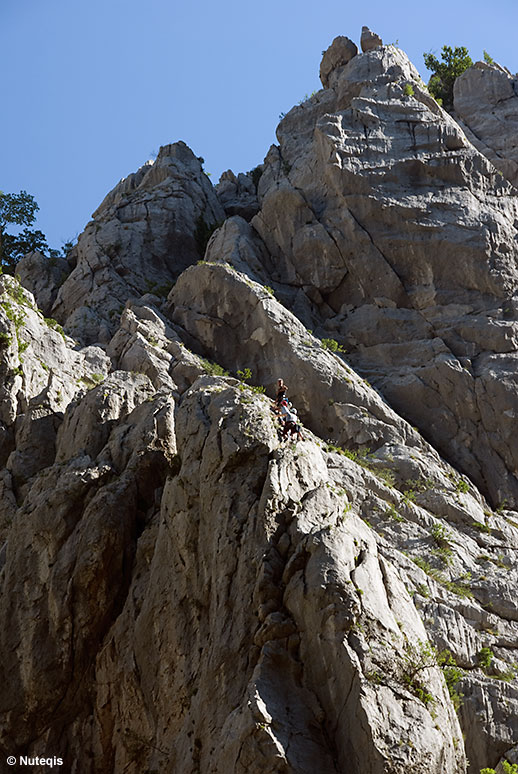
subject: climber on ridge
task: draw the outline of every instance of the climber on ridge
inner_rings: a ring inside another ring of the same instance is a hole
[[[288,388],[284,383],[282,378],[277,379],[277,389],[275,403],[276,408],[280,409],[282,402],[286,400],[286,395]]]
[[[282,437],[287,437],[288,433],[297,436],[297,440],[302,441],[303,437],[301,431],[301,426],[298,420],[297,412],[295,408],[291,406],[289,408],[286,404],[284,414],[281,420],[283,422],[282,433]]]

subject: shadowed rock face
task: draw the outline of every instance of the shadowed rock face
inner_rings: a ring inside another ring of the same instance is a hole
[[[518,759],[518,684],[515,665],[518,619],[516,553],[518,549],[516,412],[518,210],[515,190],[456,122],[433,101],[404,54],[364,27],[360,54],[349,38],[337,37],[323,56],[321,75],[325,88],[285,116],[263,165],[249,175],[226,173],[215,190],[184,142],[164,147],[155,161],[119,183],[97,210],[66,265],[46,266],[41,256],[26,257],[16,279],[0,277],[0,681],[0,748],[4,756],[59,754],[72,774],[166,774],[460,774]],[[303,442],[281,441],[269,401],[281,376],[303,423]],[[483,78],[503,89],[503,69],[477,67],[455,86],[457,115],[470,78]],[[44,318],[35,303],[52,310],[58,321]]]

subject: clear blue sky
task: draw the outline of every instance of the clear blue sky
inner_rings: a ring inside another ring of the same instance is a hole
[[[261,162],[274,139],[279,113],[288,110],[307,93],[320,87],[318,76],[321,53],[337,34],[347,35],[358,43],[362,24],[368,25],[388,43],[398,41],[427,81],[422,55],[426,51],[439,51],[443,44],[467,46],[473,59],[482,58],[483,48],[514,73],[518,70],[518,3],[514,0],[496,0],[491,4],[477,0],[437,0],[433,3],[372,0],[365,4],[331,0],[265,0],[261,3],[231,0],[73,0],[0,0],[0,47],[3,67],[0,160],[0,189],[7,193],[24,189],[35,196],[40,206],[38,225],[55,248],[81,231],[106,193],[121,178],[138,168],[162,145],[182,138],[204,161],[215,183],[223,170],[246,171]]]

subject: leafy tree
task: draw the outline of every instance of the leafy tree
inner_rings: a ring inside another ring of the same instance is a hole
[[[22,190],[17,194],[5,194],[0,191],[0,264],[2,269],[9,273],[13,273],[17,263],[26,253],[35,250],[45,251],[48,247],[45,236],[41,231],[30,229],[35,220],[35,215],[39,207],[33,196]],[[7,233],[6,229],[11,225],[18,226],[26,226],[16,234]]]
[[[439,103],[444,105],[445,109],[451,110],[453,107],[453,89],[456,78],[458,77],[473,64],[468,51],[465,47],[457,47],[443,46],[441,52],[442,63],[434,54],[430,53],[424,54],[424,61],[426,66],[432,73],[428,86],[430,93],[436,98]]]

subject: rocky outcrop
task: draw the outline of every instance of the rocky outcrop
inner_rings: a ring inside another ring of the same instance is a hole
[[[3,467],[0,488],[0,539],[4,538],[12,520],[17,500],[23,497],[35,473],[51,464],[54,458],[56,435],[66,409],[72,400],[105,378],[111,366],[110,360],[102,350],[96,347],[78,348],[54,319],[44,317],[35,304],[34,297],[15,279],[4,275],[0,277],[0,455]]]
[[[357,45],[348,38],[344,36],[337,36],[327,50],[323,54],[320,67],[320,79],[324,88],[329,87],[329,77],[336,69],[345,65],[358,53]]]
[[[232,216],[236,215],[241,217],[248,221],[256,214],[259,208],[257,197],[257,189],[254,180],[254,176],[258,179],[261,173],[259,166],[253,173],[244,174],[240,172],[237,176],[230,170],[223,172],[215,189],[227,216]]]
[[[279,374],[296,374],[297,378],[289,383],[289,398],[298,406],[302,420],[320,437],[331,437],[336,443],[359,447],[367,445],[378,447],[391,440],[416,445],[422,443],[419,435],[388,407],[378,394],[357,375],[339,356],[328,349],[316,338],[263,287],[226,265],[208,263],[194,267],[184,273],[171,293],[168,302],[173,321],[179,326],[183,336],[193,348],[211,356],[234,373],[249,367],[254,382],[265,385],[273,395]]]
[[[40,310],[46,315],[50,316],[52,308],[57,296],[60,287],[64,282],[73,268],[67,259],[60,257],[47,258],[37,250],[24,256],[17,265],[15,273],[23,286],[31,292]]]
[[[94,657],[113,618],[117,616],[129,586],[137,537],[154,513],[174,446],[172,405],[168,396],[153,395],[152,385],[145,376],[114,373],[108,382],[97,387],[78,404],[68,408],[58,439],[56,461],[38,474],[20,507],[15,511],[7,542],[2,580],[0,647],[2,651],[1,737],[3,750],[23,751],[35,740],[45,739],[45,746],[62,750],[73,771],[100,771],[87,755],[82,762],[78,757],[72,727],[89,726]],[[70,732],[67,743],[62,735],[67,727]]]
[[[70,256],[67,277],[37,254],[22,261],[18,279],[0,277],[0,681],[0,744],[2,756],[60,754],[71,774],[167,772],[178,774],[407,774],[460,774],[518,759],[517,600],[518,572],[517,451],[514,439],[518,334],[517,191],[471,143],[469,134],[431,98],[405,54],[364,29],[361,55],[347,38],[337,38],[323,56],[321,75],[324,88],[287,113],[263,165],[246,175],[224,174],[215,191],[188,146],[176,142],[108,194]],[[301,441],[284,439],[270,405],[278,377],[284,377],[303,424]]]
[[[440,451],[464,470],[497,504],[505,500],[515,504],[518,496],[516,448],[509,419],[517,411],[515,374],[518,277],[516,230],[518,203],[514,190],[471,145],[460,128],[426,93],[417,73],[401,50],[388,45],[355,57],[338,71],[335,83],[303,105],[293,108],[278,126],[279,148],[270,150],[259,188],[261,210],[251,223],[261,236],[275,266],[271,281],[301,289],[312,303],[313,315],[304,321],[324,337],[333,336],[348,352],[348,361],[377,386],[394,408],[422,430]]]
[[[436,709],[431,713],[404,680],[427,637],[411,600],[390,564],[381,559],[371,532],[354,513],[343,514],[348,495],[331,485],[324,453],[312,442],[306,442],[294,453],[279,450],[267,402],[207,378],[187,394],[178,413],[177,428],[182,467],[165,486],[153,557],[142,555],[140,577],[97,662],[100,693],[97,706],[99,749],[106,751],[105,769],[126,767],[129,772],[172,765],[176,771],[253,772],[275,771],[328,772],[366,769],[375,773],[413,764],[416,771],[461,771],[460,732],[437,666],[426,667]],[[386,637],[385,648],[369,647],[369,640]],[[419,718],[424,733],[416,733],[411,717]],[[374,675],[381,670],[385,684],[380,690]],[[236,607],[236,592],[247,604]],[[172,652],[177,665],[167,666]],[[358,733],[357,717],[366,731]],[[362,586],[371,590],[367,602]],[[374,699],[381,689],[384,702]],[[149,714],[151,694],[155,712]],[[171,690],[178,700],[170,704]]]
[[[208,178],[204,173],[200,161],[183,142],[162,147],[156,160],[143,166],[138,172],[123,180],[107,196],[80,237],[75,250],[76,266],[59,290],[52,314],[76,336],[86,343],[102,342],[105,346],[118,326],[120,315],[128,299],[135,299],[150,291],[165,296],[181,271],[201,257],[204,249],[203,237],[207,229],[224,219],[224,211]]]
[[[513,185],[518,189],[518,78],[496,63],[477,62],[456,79],[454,87],[454,107],[456,116],[465,126],[470,140]]]
[[[371,51],[383,45],[382,38],[381,40],[380,36],[370,30],[367,26],[363,26],[361,34],[361,46],[362,52],[366,52]]]

